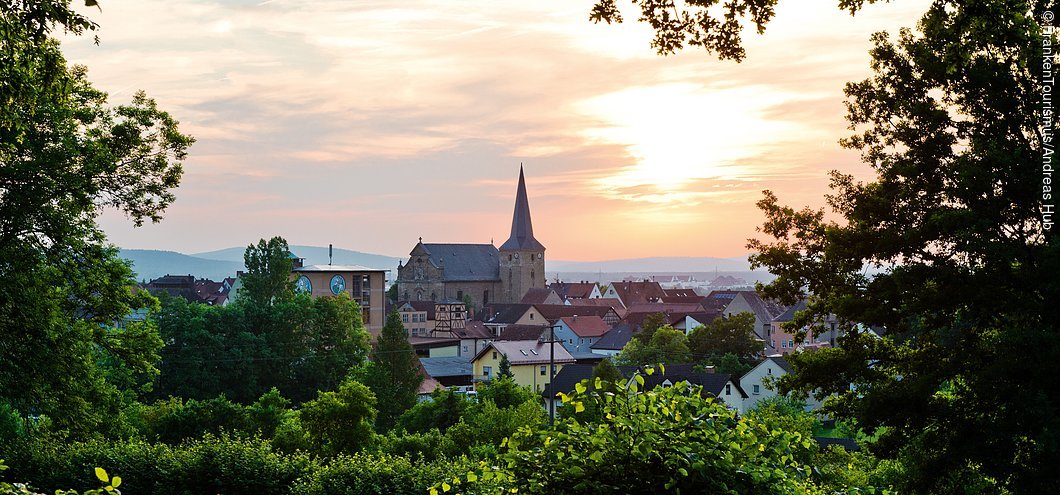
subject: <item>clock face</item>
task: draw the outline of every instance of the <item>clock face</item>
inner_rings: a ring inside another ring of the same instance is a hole
[[[344,278],[340,275],[336,275],[332,277],[330,283],[330,287],[333,294],[337,295],[343,292],[346,288],[346,284]]]
[[[302,275],[296,282],[296,291],[302,293],[312,293],[312,284],[310,280],[306,276]]]

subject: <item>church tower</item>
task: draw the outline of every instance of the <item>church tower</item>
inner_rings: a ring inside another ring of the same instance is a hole
[[[514,303],[521,301],[526,292],[532,288],[542,288],[546,287],[544,259],[545,247],[534,238],[530,211],[527,196],[523,171],[521,166],[510,238],[500,248],[500,266],[501,294],[503,294],[503,302]]]

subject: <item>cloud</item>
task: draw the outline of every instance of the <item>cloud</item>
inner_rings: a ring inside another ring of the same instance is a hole
[[[118,102],[142,87],[199,139],[186,165],[187,176],[166,223],[139,232],[108,216],[107,231],[118,244],[200,251],[249,241],[278,230],[299,236],[295,243],[327,242],[389,254],[404,253],[415,236],[453,241],[506,236],[518,163],[526,164],[536,227],[555,255],[576,258],[597,238],[595,251],[608,256],[741,254],[745,238],[761,220],[754,206],[758,191],[767,187],[795,200],[819,204],[829,167],[866,174],[855,153],[839,149],[836,140],[846,135],[841,92],[844,82],[868,75],[868,34],[881,28],[912,24],[923,3],[869,6],[854,19],[836,8],[833,0],[782,4],[764,36],[747,33],[748,58],[744,63],[722,62],[695,50],[668,57],[656,56],[648,45],[650,31],[638,23],[595,25],[587,21],[587,6],[562,1],[473,3],[294,0],[143,0],[87,13],[101,23],[101,47],[86,39],[67,39],[64,48],[70,59],[90,66],[92,79]],[[634,242],[607,243],[608,235],[633,229],[649,232]],[[208,210],[209,226],[195,226],[195,218]]]

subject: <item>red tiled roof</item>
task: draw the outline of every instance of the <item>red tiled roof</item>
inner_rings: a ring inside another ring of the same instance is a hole
[[[625,281],[621,282],[616,282],[611,285],[627,308],[633,305],[656,301],[661,301],[666,295],[659,283],[655,282],[632,282]]]
[[[588,338],[600,337],[609,331],[610,327],[598,316],[576,316],[572,317],[566,317],[559,319],[574,331],[579,337]]]

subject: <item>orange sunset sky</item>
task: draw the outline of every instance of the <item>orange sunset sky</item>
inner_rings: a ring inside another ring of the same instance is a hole
[[[763,217],[753,204],[770,188],[788,205],[822,207],[831,168],[871,177],[856,152],[841,149],[836,141],[847,135],[842,90],[844,83],[869,76],[869,35],[875,31],[912,27],[927,3],[921,0],[872,5],[854,17],[838,9],[836,0],[782,0],[764,36],[746,32],[747,60],[738,64],[692,49],[668,58],[656,55],[649,46],[650,33],[627,6],[625,25],[594,25],[587,19],[592,0],[485,1],[139,0],[103,2],[103,11],[84,9],[101,27],[98,47],[89,36],[64,39],[64,50],[71,62],[88,65],[90,78],[118,104],[142,88],[196,137],[176,199],[162,223],[134,229],[121,215],[106,213],[101,221],[112,242],[124,248],[165,249],[191,253],[247,244],[265,236],[282,235],[292,244],[323,245],[404,257],[420,236],[431,242],[501,243],[508,236],[519,164],[524,163],[536,237],[546,245],[551,260],[593,260],[655,256],[741,256]]]

